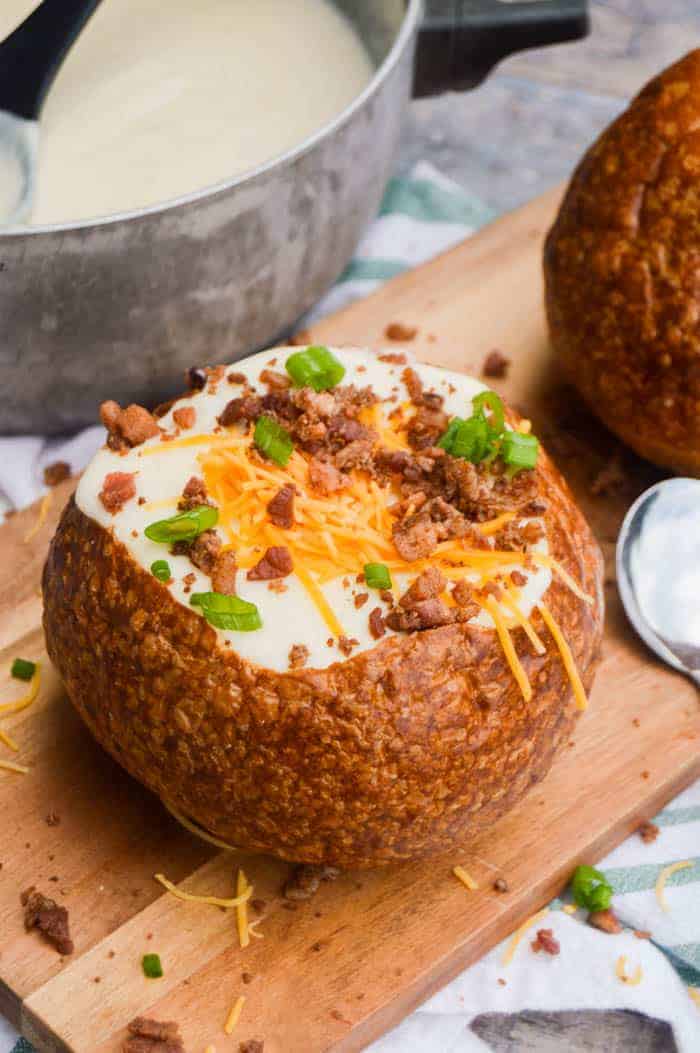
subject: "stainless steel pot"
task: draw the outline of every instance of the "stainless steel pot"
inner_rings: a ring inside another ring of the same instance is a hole
[[[342,272],[379,203],[396,156],[402,115],[410,95],[476,85],[499,59],[517,49],[580,37],[587,31],[586,0],[532,0],[504,3],[499,0],[433,0],[425,20],[421,0],[337,0],[338,5],[357,27],[378,68],[368,88],[334,122],[291,151],[245,175],[158,206],[77,224],[17,230],[0,235],[0,432],[58,433],[95,420],[97,402],[106,397],[152,405],[178,389],[183,370],[192,364],[231,361],[273,341],[307,310]]]

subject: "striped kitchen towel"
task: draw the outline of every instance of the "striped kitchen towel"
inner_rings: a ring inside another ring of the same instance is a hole
[[[567,897],[554,902],[543,925],[552,929],[562,948],[557,957],[531,954],[526,939],[508,965],[503,964],[504,944],[457,978],[373,1047],[373,1053],[467,1053],[491,1049],[516,1053],[527,1048],[607,1053],[611,1049],[653,1049],[663,1053],[700,1051],[700,1008],[688,990],[700,990],[700,782],[680,796],[655,818],[661,832],[652,844],[633,834],[600,865],[615,888],[615,908],[628,931],[612,938],[586,925],[581,911],[571,916],[562,910]],[[492,218],[491,212],[425,162],[418,164],[407,177],[391,180],[379,215],[338,283],[304,320],[305,325],[371,292],[382,282],[456,244]],[[77,470],[83,467],[103,438],[102,428],[92,428],[67,441],[46,441],[40,437],[0,439],[0,488],[7,508],[27,504],[41,493],[43,466],[61,458]],[[666,888],[667,912],[660,908],[654,889],[662,868],[679,860],[693,863],[669,877]],[[17,1035],[0,1019],[0,1053],[34,1053],[22,1038],[12,1049]],[[615,967],[623,954],[627,976],[641,966],[641,982],[632,985],[621,982]],[[636,938],[633,930],[650,932],[651,939]]]

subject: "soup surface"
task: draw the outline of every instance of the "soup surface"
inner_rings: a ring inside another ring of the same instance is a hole
[[[294,147],[339,114],[366,86],[373,72],[370,58],[353,26],[326,0],[170,0],[104,0],[60,69],[42,112],[37,197],[31,223],[46,224],[85,219],[157,204],[244,172]],[[7,35],[36,5],[30,0],[3,0],[0,10],[0,39]]]

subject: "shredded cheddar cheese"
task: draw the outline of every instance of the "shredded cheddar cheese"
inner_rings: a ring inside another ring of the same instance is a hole
[[[700,1007],[700,988],[688,987],[688,991],[690,996],[692,1000],[699,1009]]]
[[[240,946],[242,949],[248,946],[250,942],[247,907],[247,902],[243,897],[248,890],[252,893],[252,887],[248,884],[246,876],[242,868],[239,867],[237,875],[237,882],[236,891],[239,902],[236,908],[237,922],[237,928]]]
[[[242,995],[237,998],[228,1015],[224,1027],[224,1031],[226,1035],[231,1035],[233,1032],[238,1022],[244,1005],[246,1000],[245,996]]]
[[[263,933],[258,932],[257,929],[263,919],[258,919],[248,923],[248,933],[249,935],[259,939],[263,939],[264,937]]]
[[[668,878],[678,871],[694,867],[694,862],[689,860],[674,863],[665,867],[660,872],[655,887],[655,892],[657,900],[662,910],[668,912],[670,908],[665,897],[665,886]]]
[[[183,891],[179,889],[162,874],[155,874],[154,877],[166,890],[176,897],[185,901],[205,904],[228,909],[236,908],[239,904],[248,900],[252,893],[252,887],[248,886],[244,893],[234,898],[222,898],[211,896],[191,894]]]
[[[50,507],[53,501],[53,491],[49,490],[42,498],[36,522],[24,537],[24,543],[30,542],[39,532],[46,521]]]
[[[0,714],[7,714],[20,712],[31,705],[36,699],[39,693],[41,678],[40,667],[37,662],[35,671],[30,682],[29,687],[25,695],[14,701],[0,704]]]
[[[576,904],[567,904],[562,907],[562,911],[568,915],[572,915],[576,913],[577,909]]]
[[[542,655],[546,653],[546,648],[530,622],[520,609],[510,589],[506,589],[500,601],[502,605],[503,603],[513,615],[517,624],[524,630],[533,647],[535,653]]]
[[[514,933],[505,950],[502,960],[502,966],[508,966],[513,958],[519,944],[528,931],[533,927],[548,914],[550,908],[544,908],[526,920]]]
[[[620,955],[616,961],[615,972],[619,980],[629,986],[636,986],[642,981],[643,973],[641,965],[637,965],[634,972],[630,976],[626,971],[626,955]]]
[[[19,747],[15,741],[7,733],[0,729],[0,741],[9,748],[15,752],[18,752]]]
[[[26,766],[9,761],[0,760],[0,769],[20,774],[28,774],[30,769]]]
[[[507,661],[526,701],[530,701],[532,697],[532,689],[526,672],[521,663],[514,646],[498,604],[493,596],[489,596],[484,604],[492,618]]]
[[[172,816],[189,832],[202,840],[226,851],[237,851],[237,847],[215,837],[182,815],[165,800],[161,798],[161,803]]]
[[[563,663],[571,684],[578,709],[585,710],[588,704],[587,697],[575,662],[569,646],[556,622],[545,604],[540,601],[538,608],[543,619],[558,648]]]
[[[453,873],[464,886],[471,891],[474,891],[480,889],[478,883],[462,866],[458,865],[453,868]]]

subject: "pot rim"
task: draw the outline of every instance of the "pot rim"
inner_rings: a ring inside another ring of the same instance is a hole
[[[12,226],[0,231],[0,241],[9,238],[20,238],[104,227],[111,224],[140,219],[147,216],[174,211],[183,206],[189,205],[253,181],[266,173],[291,162],[309,152],[320,142],[343,126],[365,103],[377,90],[400,60],[408,40],[412,35],[422,15],[423,9],[423,0],[407,0],[406,13],[391,48],[362,92],[331,121],[323,126],[296,146],[243,173],[230,178],[152,205],[72,222],[65,222],[35,226],[29,224]]]

